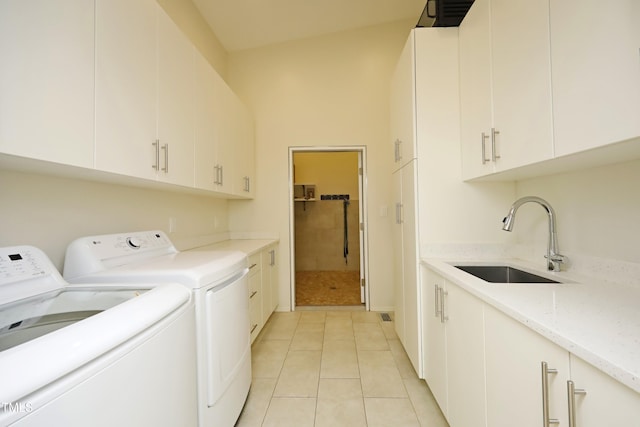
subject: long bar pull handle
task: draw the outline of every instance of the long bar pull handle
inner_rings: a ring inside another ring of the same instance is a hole
[[[441,323],[444,323],[449,320],[449,317],[446,315],[445,310],[445,297],[448,296],[448,292],[442,288],[441,287],[440,293],[441,291],[440,304],[441,302],[440,317]]]
[[[583,389],[576,389],[573,381],[568,379],[567,384],[568,409],[569,427],[577,427],[576,418],[576,405],[575,396],[579,394],[583,396],[587,392]]]
[[[434,314],[435,318],[440,317],[440,304],[439,300],[440,296],[440,288],[436,283],[434,286],[435,296]]]
[[[541,371],[542,393],[543,427],[548,427],[552,424],[559,424],[559,420],[549,418],[549,395],[548,374],[557,374],[557,370],[548,368],[547,362],[541,361]]]
[[[164,151],[164,161],[165,165],[162,169],[163,172],[168,173],[169,171],[169,144],[165,144],[161,147]]]
[[[485,164],[490,161],[490,159],[486,157],[486,148],[485,141],[490,137],[484,132],[482,132],[481,137],[482,157],[482,164]]]
[[[152,166],[153,169],[157,171],[159,170],[159,140],[156,139],[156,141],[152,143],[152,146],[156,147],[155,148],[155,161],[153,165]]]
[[[254,297],[258,292],[259,291],[253,291],[250,296],[250,299]]]
[[[255,329],[256,329],[258,325],[257,324],[253,324],[255,325],[252,325],[250,332],[251,333],[253,333]]]
[[[495,163],[496,159],[500,159],[500,156],[496,154],[496,135],[500,134],[501,133],[494,128],[492,128],[491,131],[491,135],[492,155],[492,161]]]

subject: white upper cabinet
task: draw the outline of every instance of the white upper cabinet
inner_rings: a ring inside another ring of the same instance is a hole
[[[640,2],[636,0],[610,0],[603,11],[603,3],[595,0],[551,0],[551,41],[554,123],[556,155],[560,156],[640,136]]]
[[[476,0],[460,27],[460,56],[461,68],[460,87],[463,159],[463,177],[467,179],[553,158],[553,147],[548,2],[534,2],[523,0]]]
[[[193,168],[194,164],[194,89],[195,68],[194,59],[194,49],[190,42],[164,11],[158,7],[158,138],[160,153],[158,179],[180,185],[194,186]]]
[[[490,143],[496,141],[491,139],[492,114],[491,71],[491,48],[490,7],[489,0],[475,0],[473,6],[469,11],[459,29],[460,89],[461,138],[462,170],[464,179],[484,175],[493,172],[495,163],[492,159],[493,150]]]
[[[391,111],[390,124],[394,164],[394,171],[405,165],[416,157],[415,110],[415,33],[412,32],[406,43],[396,66],[391,82],[391,90],[390,107]]]
[[[217,107],[216,103],[221,84],[219,76],[202,55],[195,54],[195,82],[198,89],[195,94],[195,126],[194,163],[195,188],[216,191],[218,177],[217,170],[217,155],[216,151],[219,144],[217,131],[218,121]]]
[[[94,119],[93,98],[94,76],[94,5],[92,1],[74,0],[62,0],[54,2],[46,0],[3,0],[0,5],[0,152],[15,155],[76,166],[93,167],[93,145]]]
[[[194,70],[193,47],[162,9],[152,0],[125,1],[97,0],[96,57],[96,169],[187,186],[193,186],[194,90]]]
[[[157,18],[158,6],[154,0],[96,0],[96,84],[95,95],[96,127],[95,142],[96,158],[95,167],[100,170],[155,180],[156,150],[153,144],[157,141]]]

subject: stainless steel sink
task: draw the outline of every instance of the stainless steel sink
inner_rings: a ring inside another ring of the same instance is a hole
[[[483,280],[493,283],[561,283],[556,281],[508,266],[472,266],[456,265],[455,267]]]

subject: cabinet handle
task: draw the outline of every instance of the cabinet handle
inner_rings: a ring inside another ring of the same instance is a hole
[[[255,324],[251,327],[250,333],[253,333],[256,328],[256,327],[259,325]]]
[[[402,223],[401,214],[402,204],[398,202],[396,204],[396,224],[400,224]]]
[[[440,287],[436,284],[434,285],[435,295],[435,299],[434,314],[436,318],[440,316],[440,304],[439,300],[440,294]]]
[[[157,171],[159,170],[159,140],[155,139],[157,140],[151,145],[155,147],[155,162],[152,166],[153,169]]]
[[[402,158],[401,153],[401,145],[402,141],[398,139],[396,139],[395,143],[394,141],[395,149],[394,156],[395,162],[399,162]]]
[[[270,254],[270,266],[274,266],[275,264],[275,251],[274,249],[269,252]]]
[[[219,168],[220,172],[220,185],[223,185],[224,178],[223,173],[223,167],[221,164]]]
[[[548,368],[547,362],[541,361],[541,372],[542,394],[542,401],[543,423],[543,427],[547,427],[551,424],[559,424],[559,420],[549,418],[549,399],[548,376],[550,374],[557,374],[557,370]]]
[[[499,158],[501,157],[496,154],[496,135],[500,134],[501,133],[494,128],[491,129],[491,134],[492,154],[492,160],[494,163],[497,159],[501,159]]]
[[[244,191],[246,192],[250,192],[250,178],[247,176],[246,176],[242,179],[244,179]]]
[[[168,173],[169,171],[169,143],[165,144],[161,147],[164,151],[164,161],[165,165],[162,169],[163,172]]]
[[[485,144],[486,138],[487,140],[489,136],[484,132],[482,132],[481,137],[482,157],[482,164],[485,164],[491,160],[487,158],[486,157],[486,148]]]
[[[249,269],[252,269],[257,266],[257,263],[254,263],[250,265]]]
[[[440,317],[441,323],[444,323],[449,320],[449,318],[445,313],[445,297],[448,296],[448,292],[443,289],[445,288],[440,288],[441,295],[440,298],[441,307],[440,312]]]
[[[576,389],[573,381],[568,379],[567,384],[568,411],[569,427],[577,427],[576,418],[576,405],[575,396],[579,394],[583,396],[587,392],[583,389]]]
[[[222,183],[221,176],[221,166],[217,164],[214,166],[215,172],[215,177],[214,184],[219,185],[223,184]]]
[[[254,297],[258,292],[259,291],[253,291],[250,296],[250,299]]]

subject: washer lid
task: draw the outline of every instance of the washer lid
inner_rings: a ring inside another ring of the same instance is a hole
[[[164,284],[138,296],[92,316],[24,343],[0,352],[0,376],[2,380],[0,388],[0,402],[14,402],[101,356],[153,326],[167,316],[190,302],[191,291],[178,284]]]

